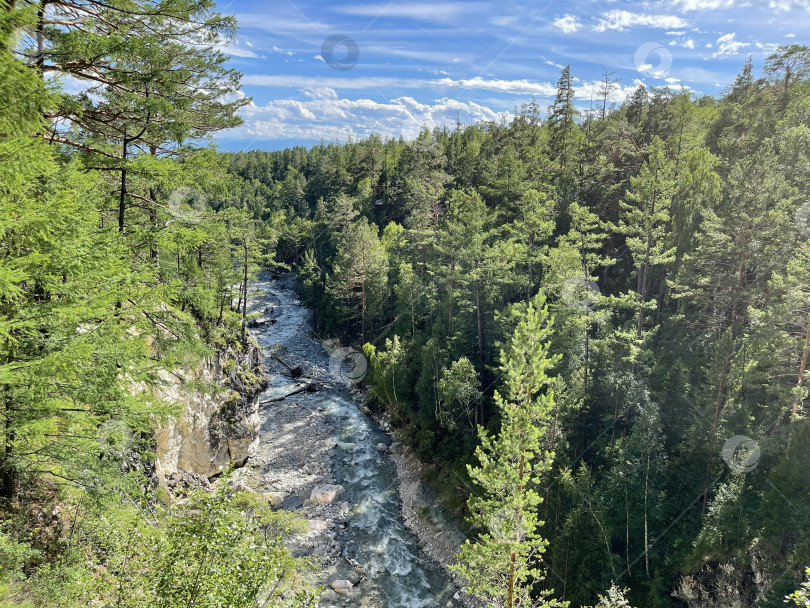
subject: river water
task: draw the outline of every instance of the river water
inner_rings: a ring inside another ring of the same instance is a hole
[[[304,377],[324,384],[317,392],[296,394],[295,399],[305,407],[324,408],[338,446],[334,452],[332,467],[337,483],[344,486],[346,493],[344,499],[353,506],[346,528],[339,538],[343,554],[356,560],[376,576],[362,580],[348,599],[342,598],[330,603],[373,608],[409,608],[461,606],[453,597],[456,591],[440,567],[430,561],[418,546],[416,537],[406,528],[402,518],[395,468],[389,457],[376,449],[379,443],[390,444],[390,439],[360,407],[349,388],[365,368],[365,358],[349,349],[339,349],[330,355],[321,343],[312,337],[311,312],[299,303],[291,276],[275,279],[268,273],[262,273],[254,284],[257,293],[250,308],[276,320],[256,337],[267,353],[271,347],[279,350],[289,364],[301,366]],[[286,395],[301,382],[291,379],[289,374],[271,373],[270,387],[262,398]],[[262,442],[273,441],[273,424],[263,424]],[[340,575],[345,563],[341,559],[332,578]]]

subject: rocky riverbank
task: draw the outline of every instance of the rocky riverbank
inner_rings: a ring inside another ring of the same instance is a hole
[[[423,608],[461,605],[460,596],[446,575],[424,554],[428,551],[439,564],[444,554],[430,549],[439,545],[442,532],[422,541],[406,528],[404,518],[419,507],[413,481],[401,483],[397,476],[397,447],[389,457],[390,439],[362,406],[364,394],[350,384],[339,370],[346,351],[331,342],[322,343],[312,337],[308,311],[297,302],[290,279],[274,280],[265,275],[255,285],[265,293],[256,296],[250,308],[260,316],[251,331],[267,356],[265,362],[271,382],[259,400],[260,442],[245,466],[235,472],[231,482],[264,496],[275,507],[295,513],[307,522],[307,531],[289,539],[289,547],[296,555],[309,557],[316,565],[317,581],[326,588],[321,606],[356,606],[370,608]],[[409,504],[404,506],[400,493]]]

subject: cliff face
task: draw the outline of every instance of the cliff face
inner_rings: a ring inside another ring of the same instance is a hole
[[[766,558],[755,544],[744,556],[725,563],[707,563],[699,571],[681,577],[672,595],[681,600],[690,608],[754,608],[757,604],[768,592],[772,583]]]
[[[182,413],[177,419],[162,423],[156,430],[157,456],[155,466],[158,476],[165,477],[185,471],[209,478],[222,472],[229,464],[242,465],[257,447],[260,424],[258,409],[259,396],[268,385],[268,376],[264,364],[264,354],[256,344],[251,341],[245,351],[234,351],[231,347],[206,360],[200,369],[189,375],[185,383],[169,372],[162,373],[163,385],[157,392],[162,400],[182,406]],[[215,386],[220,389],[200,388],[200,385]]]

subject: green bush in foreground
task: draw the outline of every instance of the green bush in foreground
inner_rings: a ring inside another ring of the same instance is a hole
[[[75,520],[66,530],[61,542],[64,546],[57,561],[34,568],[28,565],[37,554],[28,545],[14,541],[6,535],[0,536],[0,562],[3,582],[0,588],[0,606],[82,606],[128,608],[197,608],[267,606],[282,608],[305,608],[315,605],[315,591],[300,576],[309,569],[307,563],[292,557],[282,543],[283,536],[301,527],[301,523],[287,514],[274,512],[254,495],[244,492],[229,496],[226,483],[213,494],[193,493],[185,506],[173,505],[156,516],[129,504],[104,504],[76,510]]]

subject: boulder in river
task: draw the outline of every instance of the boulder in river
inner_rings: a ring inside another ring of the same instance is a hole
[[[349,580],[343,579],[339,579],[334,581],[330,585],[334,591],[340,594],[344,595],[348,595],[352,588],[353,588],[353,584]]]
[[[376,448],[379,452],[383,453],[387,452],[387,446],[383,443],[381,442],[377,444]]]
[[[316,486],[312,491],[310,498],[311,503],[315,505],[320,505],[331,504],[344,495],[344,487],[340,485],[324,484],[325,485]]]
[[[284,494],[281,492],[268,492],[263,495],[265,500],[267,500],[270,505],[274,507],[278,507],[281,506],[284,500]]]

